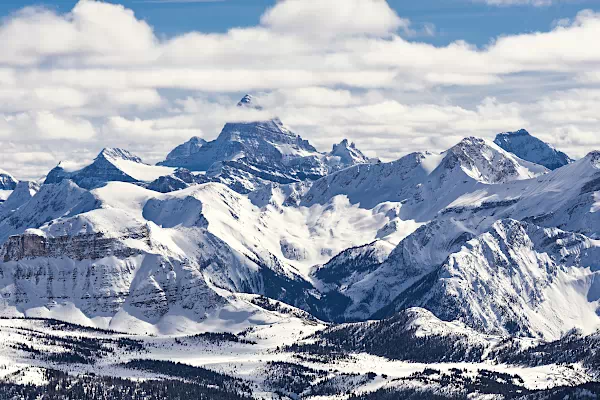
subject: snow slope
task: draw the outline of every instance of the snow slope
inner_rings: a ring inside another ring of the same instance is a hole
[[[323,305],[308,276],[312,265],[326,262],[335,254],[349,247],[371,242],[389,222],[397,217],[397,204],[385,203],[372,210],[364,210],[338,198],[324,206],[319,205],[309,208],[270,203],[259,208],[248,198],[219,183],[202,184],[164,195],[127,182],[110,182],[91,191],[81,188],[68,179],[59,183],[42,185],[42,189],[0,224],[0,238],[4,244],[1,251],[3,277],[0,285],[5,301],[4,314],[51,316],[94,322],[99,326],[164,331],[181,320],[199,323],[228,304],[234,293],[262,294],[319,314]],[[380,239],[395,243],[418,226],[407,221],[404,232],[391,231]]]
[[[436,213],[462,194],[471,192],[481,187],[513,181],[529,179],[547,173],[545,168],[519,159],[490,142],[476,138],[466,138],[458,144],[442,154],[423,153],[413,153],[393,162],[362,165],[355,166],[330,175],[316,182],[302,200],[301,205],[322,204],[338,194],[345,194],[352,203],[367,208],[386,201],[404,202],[403,215],[411,219],[430,220]]]
[[[588,334],[600,328],[600,242],[592,240],[582,235],[565,232],[555,228],[542,228],[514,220],[503,220],[495,223],[489,231],[469,241],[459,250],[451,254],[443,264],[396,298],[392,308],[401,309],[407,306],[418,306],[426,308],[445,321],[459,320],[479,331],[498,334],[557,339],[572,328],[577,328]]]

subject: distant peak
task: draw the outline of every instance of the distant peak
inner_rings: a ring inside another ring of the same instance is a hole
[[[343,139],[339,144],[335,144],[334,143],[333,148],[334,153],[336,149],[340,148],[344,148],[348,149],[348,148],[352,149],[356,149],[356,146],[354,142],[350,143],[348,139]]]
[[[5,176],[7,176],[13,178],[11,174],[6,171],[2,169],[0,169],[0,175]]]
[[[594,150],[586,155],[585,159],[589,161],[594,167],[600,169],[600,151],[598,150]]]
[[[466,148],[476,147],[479,148],[484,145],[488,144],[486,140],[481,138],[475,137],[467,137],[463,139],[462,139],[459,143],[450,149],[451,150],[461,149],[463,150]]]
[[[131,161],[138,163],[143,163],[143,161],[137,156],[133,154],[126,150],[118,148],[105,148],[99,153],[98,158],[113,159],[121,159]]]
[[[238,104],[240,106],[247,104],[249,104],[252,102],[253,96],[249,94],[246,94],[240,101]]]
[[[549,169],[554,170],[570,163],[573,161],[568,155],[558,150],[551,145],[530,134],[527,130],[522,129],[518,131],[501,133],[496,136],[494,143],[506,151],[511,153],[524,160],[542,165]]]
[[[249,94],[247,94],[238,102],[237,106],[240,107],[246,107],[255,109],[260,110],[262,110],[262,108],[257,102],[256,98]]]
[[[474,155],[480,155],[485,148],[491,147],[485,139],[476,137],[465,137],[458,143],[444,153],[460,157],[466,156],[470,157]]]
[[[499,134],[498,136],[531,136],[531,134],[525,129],[518,129],[520,130],[509,132],[504,132]]]
[[[7,190],[14,190],[18,182],[12,175],[5,171],[0,169],[0,189]]]

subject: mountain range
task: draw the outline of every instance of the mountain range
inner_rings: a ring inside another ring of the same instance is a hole
[[[276,119],[265,121],[227,123],[215,141],[195,137],[175,148],[157,165],[149,165],[125,149],[106,148],[86,167],[71,170],[62,163],[49,172],[42,184],[17,180],[5,172],[0,173],[0,189],[5,195],[0,207],[0,316],[18,321],[57,320],[83,327],[145,337],[149,352],[160,358],[168,354],[157,339],[220,332],[251,337],[265,349],[293,354],[297,364],[250,361],[228,362],[227,367],[260,368],[269,373],[283,368],[316,383],[328,376],[342,392],[390,387],[405,390],[442,386],[444,373],[438,371],[422,386],[424,374],[402,375],[406,384],[400,388],[391,379],[356,375],[353,368],[319,376],[314,363],[333,371],[336,357],[355,357],[360,366],[384,356],[391,367],[402,360],[438,366],[448,362],[495,363],[503,368],[509,358],[521,366],[523,374],[536,366],[527,352],[537,346],[569,347],[570,340],[594,341],[600,325],[600,151],[574,160],[523,130],[499,134],[494,141],[469,136],[442,153],[412,153],[390,163],[371,158],[346,139],[322,153]],[[281,386],[267,379],[256,383],[262,391],[297,398],[316,394],[296,381]],[[572,383],[583,384],[597,380],[600,372],[584,351],[573,356],[572,363],[589,363]],[[455,392],[490,390],[482,374],[468,383],[461,374]],[[237,106],[261,108],[254,97],[246,95]],[[511,382],[524,395],[538,383]]]

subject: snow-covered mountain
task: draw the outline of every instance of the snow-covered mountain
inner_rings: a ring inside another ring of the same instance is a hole
[[[378,162],[379,160],[370,158],[366,156],[356,147],[355,143],[352,143],[345,139],[338,144],[334,144],[331,152],[327,153],[325,160],[330,169],[330,173],[337,170],[347,168],[354,165],[374,163]]]
[[[301,292],[306,285],[267,254],[242,254],[208,230],[208,223],[203,210],[211,202],[225,206],[224,212],[237,210],[234,196],[229,205],[217,202],[221,197],[238,195],[221,185],[198,186],[198,192],[182,193],[175,197],[156,197],[158,193],[127,183],[113,182],[91,192],[78,187],[72,181],[66,180],[56,184],[44,185],[28,204],[18,209],[0,228],[5,241],[1,251],[3,278],[3,313],[13,315],[64,316],[71,321],[124,330],[147,329],[166,331],[177,329],[177,324],[200,323],[223,307],[234,307],[223,291],[258,293],[278,298],[284,288],[295,296],[286,298],[288,304],[302,299]],[[228,214],[228,219],[235,220],[239,216]]]
[[[528,131],[522,129],[517,131],[501,133],[496,136],[494,142],[503,149],[514,154],[520,158],[546,167],[551,170],[559,168],[574,161],[564,153],[556,149],[552,146],[531,135]]]
[[[5,171],[0,169],[0,203],[4,202],[8,198],[12,192],[16,188],[18,181],[11,175]]]
[[[340,274],[338,282],[327,282],[325,288],[348,298],[347,308],[336,319],[362,320],[373,316],[390,315],[382,311],[398,297],[414,285],[420,285],[422,279],[437,279],[432,273],[453,254],[459,251],[470,240],[487,232],[496,221],[509,218],[531,223],[551,229],[560,229],[585,235],[593,240],[597,239],[599,234],[597,187],[600,167],[598,153],[594,151],[584,158],[562,168],[529,180],[518,180],[501,184],[477,184],[472,191],[460,195],[454,200],[449,199],[446,206],[435,208],[430,214],[433,219],[400,242],[385,260],[377,265],[377,259],[360,265],[367,273]],[[413,209],[406,207],[409,202],[405,202],[399,212],[400,221],[411,218]],[[345,263],[354,271],[353,261],[342,258],[342,266],[336,266],[337,270],[344,270]],[[320,276],[327,276],[327,270],[318,269]],[[333,259],[332,265],[340,264],[340,260]],[[563,328],[567,330],[573,327],[566,323]],[[362,256],[356,255],[357,261]]]
[[[69,180],[64,180],[56,184],[44,184],[31,198],[27,200],[3,219],[0,223],[0,242],[6,241],[10,236],[20,234],[24,232],[28,229],[36,229],[41,227],[47,223],[52,223],[59,219],[86,212],[98,206],[98,200],[88,191],[79,187],[73,182]],[[23,193],[26,198],[27,193]],[[26,192],[28,188],[24,188]]]
[[[326,262],[333,254],[358,244],[374,240],[378,233],[390,220],[392,206],[383,205],[373,210],[365,210],[337,200],[327,206],[303,209],[274,202],[259,207],[250,199],[219,183],[206,183],[163,195],[130,182],[111,182],[92,190],[80,188],[70,179],[58,183],[46,184],[28,201],[17,209],[0,224],[4,278],[4,312],[13,315],[52,315],[63,312],[76,318],[75,322],[84,322],[130,330],[137,326],[160,330],[179,320],[199,323],[229,304],[228,298],[238,293],[259,294],[283,301],[319,315],[323,314],[323,303],[307,276],[311,265]],[[70,315],[64,308],[78,312]],[[66,278],[70,289],[64,288]],[[356,234],[347,236],[348,229]],[[107,300],[104,293],[112,293]]]
[[[444,321],[460,321],[481,332],[553,339],[559,338],[575,326],[589,334],[600,328],[600,243],[578,234],[562,231],[556,228],[543,228],[514,220],[502,220],[495,223],[490,230],[465,243],[460,250],[453,252],[440,267],[436,268],[397,297],[385,311],[401,310],[409,306],[425,307]]]
[[[16,182],[7,200],[0,205],[0,317],[53,318],[91,327],[136,334],[152,357],[171,357],[173,349],[203,351],[183,335],[205,332],[228,332],[232,344],[257,347],[210,349],[222,367],[251,380],[264,393],[286,393],[293,398],[389,388],[401,382],[421,388],[453,381],[457,391],[492,393],[490,387],[502,381],[520,394],[539,383],[532,378],[583,385],[598,374],[591,353],[573,352],[572,363],[588,363],[552,370],[534,354],[546,354],[545,340],[556,340],[554,347],[595,342],[600,325],[600,151],[552,170],[518,156],[487,140],[469,137],[442,153],[421,152],[385,164],[368,158],[346,139],[324,154],[275,120],[227,124],[216,140],[204,143],[196,137],[173,151],[161,166],[151,166],[124,149],[104,149],[89,166],[70,170],[62,164],[51,171],[42,186],[29,182]],[[507,373],[505,362],[526,362],[523,380]],[[250,95],[241,100],[239,107],[260,107]],[[270,378],[283,372],[295,381],[283,383]],[[6,351],[26,353],[31,349],[12,344]],[[373,367],[381,375],[363,374]],[[457,363],[474,369],[460,372]],[[413,364],[423,363],[422,374]],[[495,372],[480,372],[494,366]]]
[[[189,140],[184,143],[176,147],[167,155],[166,160],[172,160],[181,158],[185,158],[197,153],[201,147],[207,143],[206,140],[196,136],[189,139]]]
[[[90,165],[78,170],[71,170],[67,168],[61,163],[49,172],[44,183],[49,184],[57,183],[67,179],[71,180],[79,186],[83,188],[90,189],[100,187],[108,182],[115,181],[135,183],[149,183],[163,176],[172,174],[175,170],[174,168],[147,165],[138,157],[126,150],[115,148],[105,148],[98,155]]]
[[[0,204],[0,222],[7,218],[20,207],[27,202],[38,192],[40,187],[38,183],[29,181],[20,181],[15,188],[4,202]]]
[[[418,218],[429,220],[435,213],[449,204],[458,196],[475,191],[481,187],[518,180],[524,180],[548,173],[545,167],[522,160],[503,150],[491,142],[477,138],[467,138],[442,154],[424,153],[412,153],[394,162],[358,165],[330,175],[316,182],[302,199],[301,205],[321,204],[338,195],[347,196],[351,203],[370,208],[377,204],[389,201],[402,202],[402,219],[414,219]]]
[[[0,190],[14,190],[18,182],[14,177],[7,172],[3,170],[0,170]]]
[[[241,193],[248,193],[270,182],[286,184],[307,180],[316,180],[331,172],[362,163],[367,163],[372,161],[346,140],[334,146],[331,153],[320,153],[308,142],[285,126],[278,118],[263,121],[227,123],[215,140],[198,145],[193,139],[177,147],[160,165],[187,169],[191,171],[204,171],[208,177],[224,183]],[[247,95],[238,103],[239,107],[262,109],[254,97]]]

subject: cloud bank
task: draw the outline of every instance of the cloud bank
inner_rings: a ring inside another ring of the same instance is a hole
[[[390,160],[414,150],[442,150],[467,135],[492,137],[496,132],[524,127],[578,157],[594,146],[600,148],[597,136],[600,71],[600,16],[588,10],[543,32],[499,37],[482,49],[461,41],[440,47],[420,42],[410,21],[398,15],[384,0],[331,0],[326,2],[282,0],[266,11],[254,27],[232,29],[225,33],[195,32],[164,38],[124,6],[89,0],[82,0],[66,15],[42,8],[26,8],[4,20],[0,26],[0,155],[1,167],[23,178],[39,177],[62,159],[84,162],[105,146],[124,146],[150,162],[160,160],[175,144],[193,135],[214,139],[225,121],[266,117],[236,110],[235,103],[243,92],[262,94],[268,116],[278,114],[289,126],[324,149],[346,136],[370,153]]]

